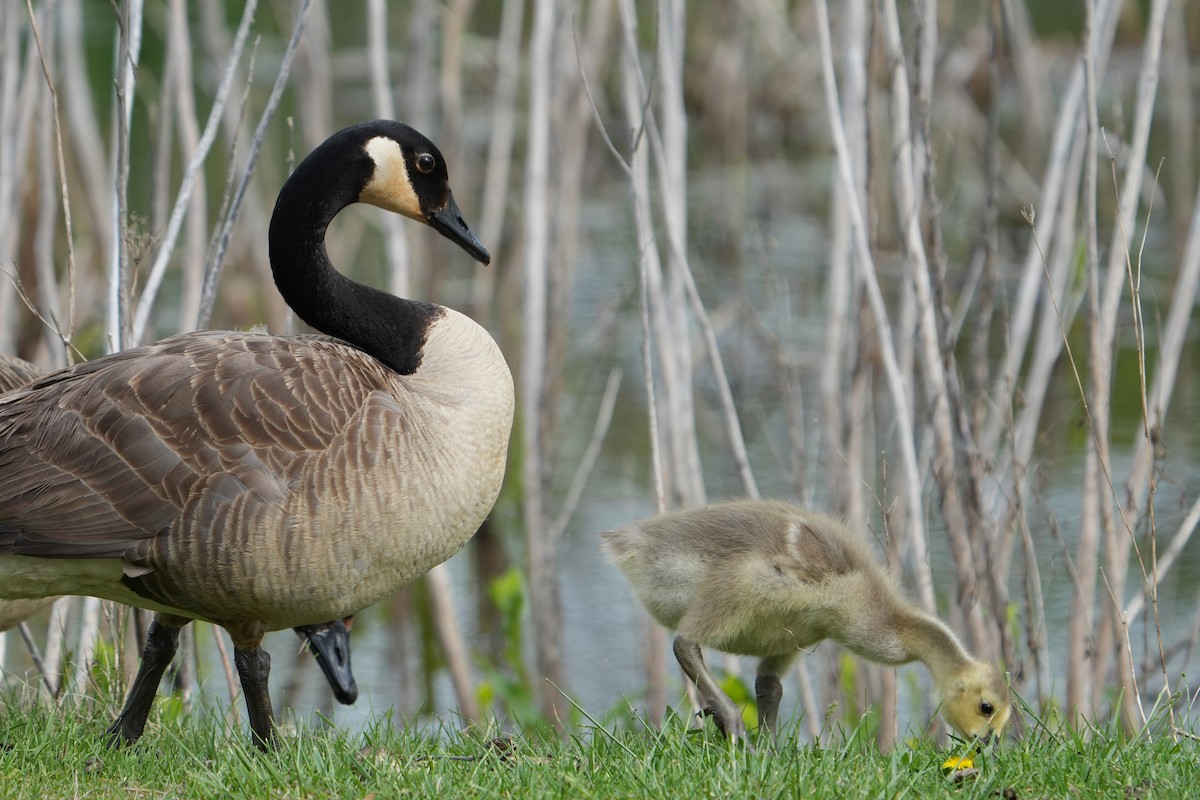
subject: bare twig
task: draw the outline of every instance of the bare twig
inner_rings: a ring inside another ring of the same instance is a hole
[[[50,677],[40,651],[26,622],[20,622],[17,627],[36,669],[42,677],[43,684],[50,697],[54,697],[56,688]]]
[[[917,464],[911,411],[905,384],[896,355],[888,314],[875,271],[861,208],[855,202],[848,202],[854,245],[869,303],[876,322],[876,332],[879,342],[879,352],[895,413],[897,436],[906,477],[907,505],[907,529],[916,550],[913,554],[913,563],[917,576],[917,593],[923,606],[931,610],[935,607],[932,582],[927,555],[920,547],[926,541],[919,482],[920,471]],[[837,158],[837,172],[849,199],[856,196],[853,166],[840,115],[832,58],[832,48],[826,0],[817,0],[816,5],[818,19],[817,30],[822,61],[826,102]]]
[[[298,10],[291,37],[281,59],[278,73],[254,134],[241,176],[233,197],[233,201],[227,213],[218,238],[218,242],[205,266],[205,276],[197,322],[197,327],[205,328],[210,317],[225,254],[254,170],[261,147],[267,131],[280,102],[294,56],[301,39],[312,0],[303,0]]]
[[[58,95],[46,58],[37,20],[32,8],[31,0],[26,0],[32,30],[41,60],[41,64],[47,87],[50,94],[54,124],[54,137],[59,183],[59,190],[62,206],[66,236],[67,269],[69,293],[66,327],[64,331],[56,325],[47,326],[59,336],[64,346],[69,348],[73,335],[75,295],[75,258],[73,242],[73,231],[70,202],[63,148],[61,119],[58,106]]]
[[[621,380],[621,371],[614,368],[609,374],[594,425],[591,437],[577,468],[558,514],[550,527],[552,534],[555,538],[561,537],[582,496],[583,492],[595,463],[598,457],[611,421]]]
[[[124,349],[131,341],[129,301],[132,290],[132,277],[129,271],[128,226],[129,135],[135,88],[136,69],[140,54],[143,0],[122,0],[117,16],[119,39],[115,92],[117,115],[117,132],[115,144],[114,209],[112,222],[113,244],[110,265],[108,313],[108,347],[114,352]]]
[[[140,342],[144,336],[149,319],[178,234],[191,202],[196,175],[206,159],[217,134],[232,83],[257,5],[257,0],[247,0],[223,74],[211,107],[202,136],[184,171],[164,236],[137,306],[133,324],[132,342]]]
[[[538,672],[550,681],[563,684],[561,645],[561,616],[555,567],[557,550],[546,521],[544,487],[545,481],[542,401],[546,390],[547,279],[549,232],[545,222],[549,217],[550,96],[551,54],[556,15],[553,0],[536,0],[534,11],[529,60],[531,77],[529,123],[525,183],[526,240],[521,373],[523,431],[524,515],[529,565],[530,600],[534,624]],[[560,693],[552,691],[549,684],[540,684],[538,694],[543,713],[557,726],[566,724],[567,707]]]

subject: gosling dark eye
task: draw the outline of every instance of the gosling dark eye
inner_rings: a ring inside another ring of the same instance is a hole
[[[994,708],[992,704],[985,701],[980,703],[979,709],[982,716],[989,717],[994,713]]]
[[[436,162],[433,156],[428,153],[422,153],[416,156],[415,163],[418,170],[423,173],[429,173],[434,169]]]

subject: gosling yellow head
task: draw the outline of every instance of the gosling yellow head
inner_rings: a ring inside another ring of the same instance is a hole
[[[1008,720],[1011,712],[1011,704],[1006,683],[1000,671],[992,664],[972,660],[953,677],[949,685],[940,689],[941,715],[957,732],[965,737],[986,739],[999,734]]]

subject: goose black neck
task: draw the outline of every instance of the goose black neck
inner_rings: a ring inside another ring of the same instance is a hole
[[[404,299],[356,282],[340,274],[330,262],[325,245],[326,228],[339,211],[354,202],[373,173],[373,162],[360,147],[350,145],[341,149],[332,139],[301,162],[280,192],[270,223],[269,240],[270,262],[274,280],[283,298],[301,319],[316,330],[339,339],[371,355],[399,374],[412,374],[419,366],[428,328],[443,311],[433,304]]]

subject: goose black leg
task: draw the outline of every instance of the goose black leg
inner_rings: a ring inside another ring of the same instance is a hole
[[[749,749],[750,745],[740,711],[729,697],[722,691],[704,663],[703,656],[699,645],[683,636],[675,636],[673,647],[677,660],[685,673],[695,684],[706,707],[705,711],[714,717],[714,721],[723,735],[741,740]]]
[[[265,751],[273,744],[275,733],[272,706],[268,691],[268,679],[270,667],[270,655],[258,645],[245,649],[240,648],[235,643],[234,663],[238,671],[248,712],[249,720],[254,744],[261,750]]]
[[[176,653],[181,627],[188,621],[181,618],[171,618],[164,615],[157,615],[149,627],[139,669],[128,694],[122,711],[106,732],[109,746],[133,743],[142,735],[150,709],[165,671]]]

